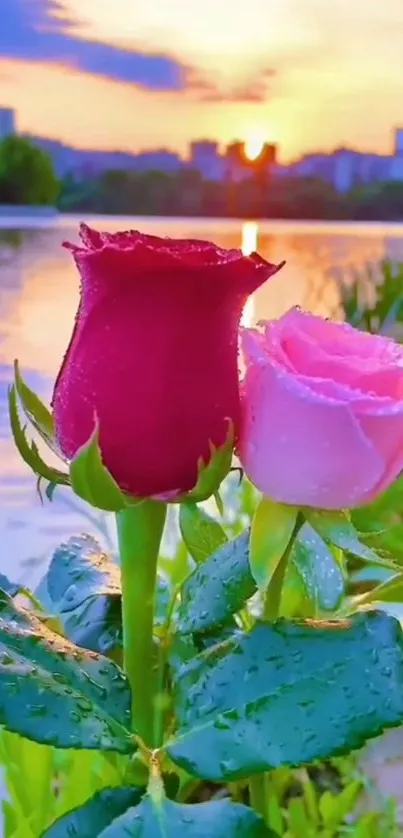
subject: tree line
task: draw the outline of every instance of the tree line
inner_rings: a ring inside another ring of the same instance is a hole
[[[224,183],[205,179],[197,170],[183,169],[176,173],[153,171],[140,172],[115,170],[85,178],[69,175],[60,180],[56,176],[51,158],[29,140],[21,137],[7,137],[0,142],[0,204],[57,206],[61,211],[70,212],[127,215],[194,216],[288,219],[365,220],[403,220],[403,182],[382,182],[358,185],[346,194],[339,194],[332,185],[318,178],[287,177],[270,179],[266,173],[258,171],[242,182],[229,179]]]

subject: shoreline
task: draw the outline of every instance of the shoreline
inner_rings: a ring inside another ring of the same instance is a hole
[[[0,218],[4,217],[13,218],[27,217],[38,218],[51,218],[59,216],[60,214],[59,210],[55,207],[51,206],[37,205],[16,205],[0,204]]]

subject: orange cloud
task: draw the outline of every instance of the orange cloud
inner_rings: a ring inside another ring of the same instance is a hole
[[[187,76],[188,88],[183,93],[147,91],[79,70],[44,63],[27,65],[23,60],[0,59],[0,103],[17,107],[21,129],[58,138],[82,147],[135,149],[166,145],[184,151],[189,140],[205,134],[222,142],[255,134],[277,138],[284,160],[314,148],[330,148],[343,144],[357,145],[370,150],[388,150],[393,123],[403,121],[403,53],[402,46],[403,6],[401,0],[383,0],[382,4],[358,0],[355,6],[348,0],[242,0],[203,0],[203,12],[199,0],[119,0],[56,0],[50,8],[62,26],[69,20],[68,33],[82,39],[89,38],[117,46],[172,55],[195,69]],[[268,67],[275,69],[275,75],[265,76]]]

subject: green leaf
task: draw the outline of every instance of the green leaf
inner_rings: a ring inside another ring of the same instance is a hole
[[[373,612],[356,616],[351,620],[328,623],[294,623],[282,620],[275,624],[258,623],[249,634],[235,636],[226,643],[206,651],[181,669],[175,683],[176,711],[179,729],[167,746],[170,758],[191,774],[214,782],[242,778],[283,765],[300,765],[357,749],[369,738],[378,735],[385,728],[401,725],[403,718],[403,638],[400,623],[385,614]]]
[[[195,487],[188,493],[179,500],[187,502],[190,501],[198,502],[206,500],[217,492],[222,482],[229,472],[231,467],[235,435],[233,422],[229,419],[227,437],[223,445],[217,448],[210,441],[210,457],[207,463],[201,457],[198,463],[198,478]]]
[[[16,388],[13,384],[9,389],[8,394],[10,424],[14,441],[17,448],[22,458],[36,475],[43,478],[52,483],[67,485],[70,483],[69,476],[59,470],[49,466],[44,462],[39,453],[38,448],[34,441],[28,442],[25,431],[20,422],[18,411]]]
[[[315,832],[311,828],[303,800],[299,798],[291,798],[288,807],[288,824],[289,828],[288,833],[294,836],[304,836],[304,838],[313,838]]]
[[[223,518],[225,510],[224,508],[224,504],[219,491],[217,490],[214,494],[214,498],[219,515]]]
[[[378,602],[403,603],[403,574],[399,573],[394,575],[379,585],[364,593],[355,597],[352,601],[352,606],[355,609],[369,604]]]
[[[36,838],[48,824],[52,815],[55,799],[53,795],[54,780],[57,769],[55,762],[55,754],[54,749],[31,741],[3,729],[1,733],[0,742],[0,756],[8,798],[15,815],[15,831],[22,830],[18,833],[25,838]],[[14,836],[14,831],[6,829],[5,835]],[[35,766],[34,772],[31,766]]]
[[[379,520],[383,520],[392,513],[403,513],[403,476],[399,476],[389,488],[370,504],[362,507],[357,508],[351,511],[353,522],[357,521],[357,526],[360,531],[362,525],[363,529],[371,528],[371,522]]]
[[[385,520],[373,520],[371,525],[366,526],[362,524],[362,518],[357,519],[357,516],[353,515],[352,517],[354,524],[360,523],[364,530],[360,531],[360,537],[365,544],[373,550],[383,559],[389,560],[387,567],[393,563],[395,568],[402,565],[403,561],[403,521],[396,522],[396,514],[392,513],[389,516],[385,516]]]
[[[349,783],[339,794],[333,794],[329,791],[325,791],[320,800],[319,807],[323,822],[325,828],[334,831],[338,826],[342,825],[346,818],[354,809],[359,795],[362,789],[362,784],[358,779]]]
[[[132,807],[113,821],[104,829],[96,833],[97,838],[158,838],[242,838],[267,838],[274,837],[261,818],[249,807],[226,800],[190,805],[176,803],[166,798],[155,802],[147,794],[138,806]],[[62,838],[62,833],[48,833],[43,838]],[[85,832],[82,838],[87,838]],[[95,838],[93,831],[91,838]]]
[[[19,606],[5,593],[0,591],[0,722],[8,729],[37,742],[63,748],[80,748],[113,750],[128,754],[135,749],[130,731],[130,690],[125,675],[113,662],[97,654],[78,648],[48,628],[30,611]]]
[[[79,449],[70,463],[70,479],[72,488],[75,493],[94,507],[107,511],[118,512],[128,505],[128,500],[121,491],[118,485],[103,463],[99,443],[99,430],[96,426],[88,442]]]
[[[41,838],[64,838],[68,836],[80,838],[97,838],[102,835],[105,829],[129,809],[133,811],[132,807],[137,806],[141,799],[143,791],[133,787],[116,787],[114,788],[106,788],[96,794],[83,805],[70,811],[56,821],[42,834]]]
[[[379,555],[367,545],[363,543],[353,524],[346,513],[342,511],[318,510],[308,509],[304,509],[304,514],[307,520],[318,533],[327,541],[361,559],[367,561],[388,566],[393,566],[393,564]]]
[[[46,589],[56,613],[62,620],[66,635],[77,645],[105,654],[122,647],[121,585],[119,568],[112,557],[104,553],[100,545],[92,536],[83,535],[72,537],[54,551],[45,579]]]
[[[214,551],[227,542],[227,537],[224,530],[218,522],[194,503],[182,503],[180,507],[179,521],[181,534],[184,542],[191,556],[198,564],[205,561]]]
[[[206,632],[202,634],[194,634],[193,639],[196,651],[195,654],[218,644],[220,644],[232,637],[234,633],[239,631],[239,627],[234,619],[235,618],[230,618],[227,622],[219,626],[217,626],[210,632]]]
[[[55,442],[55,432],[53,416],[35,392],[30,389],[23,379],[20,372],[18,361],[14,360],[14,377],[16,390],[22,406],[27,417],[33,426],[51,449],[60,455],[59,450]]]
[[[298,510],[294,507],[276,503],[268,498],[264,497],[257,506],[252,522],[250,542],[250,565],[252,574],[259,588],[266,590],[269,586],[284,554],[291,538],[296,522]]]
[[[194,563],[190,558],[186,547],[183,541],[179,538],[176,547],[176,551],[174,556],[160,556],[158,562],[158,567],[161,569],[171,585],[175,588],[180,587],[191,572],[194,567]]]
[[[214,627],[226,623],[229,618],[243,607],[248,599],[256,592],[256,584],[251,574],[249,563],[249,531],[246,531],[235,539],[221,547],[191,574],[182,586],[181,601],[178,611],[178,631],[183,634],[208,631]]]
[[[303,581],[309,598],[314,604],[316,613],[336,610],[343,596],[345,584],[342,571],[331,550],[326,543],[309,524],[304,524],[299,533],[291,553],[291,560]]]
[[[122,637],[121,578],[120,569],[113,557],[105,553],[97,541],[90,535],[71,536],[68,542],[59,546],[54,552],[46,575],[40,585],[38,596],[43,598],[56,613],[63,623],[64,632],[70,640],[80,646],[120,660],[122,649]],[[155,612],[154,627],[164,624],[171,599],[171,588],[159,574],[156,583]]]
[[[278,615],[278,617],[283,617],[288,619],[313,618],[317,616],[317,608],[315,602],[310,596],[301,574],[292,560],[292,555],[287,566],[281,592]]]

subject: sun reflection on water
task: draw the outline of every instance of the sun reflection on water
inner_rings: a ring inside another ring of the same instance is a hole
[[[242,241],[241,248],[244,255],[249,255],[257,249],[258,229],[259,231],[258,223],[253,221],[248,221],[243,223],[242,228]],[[254,323],[255,306],[253,294],[248,300],[243,311],[241,319],[241,326],[250,326]]]

